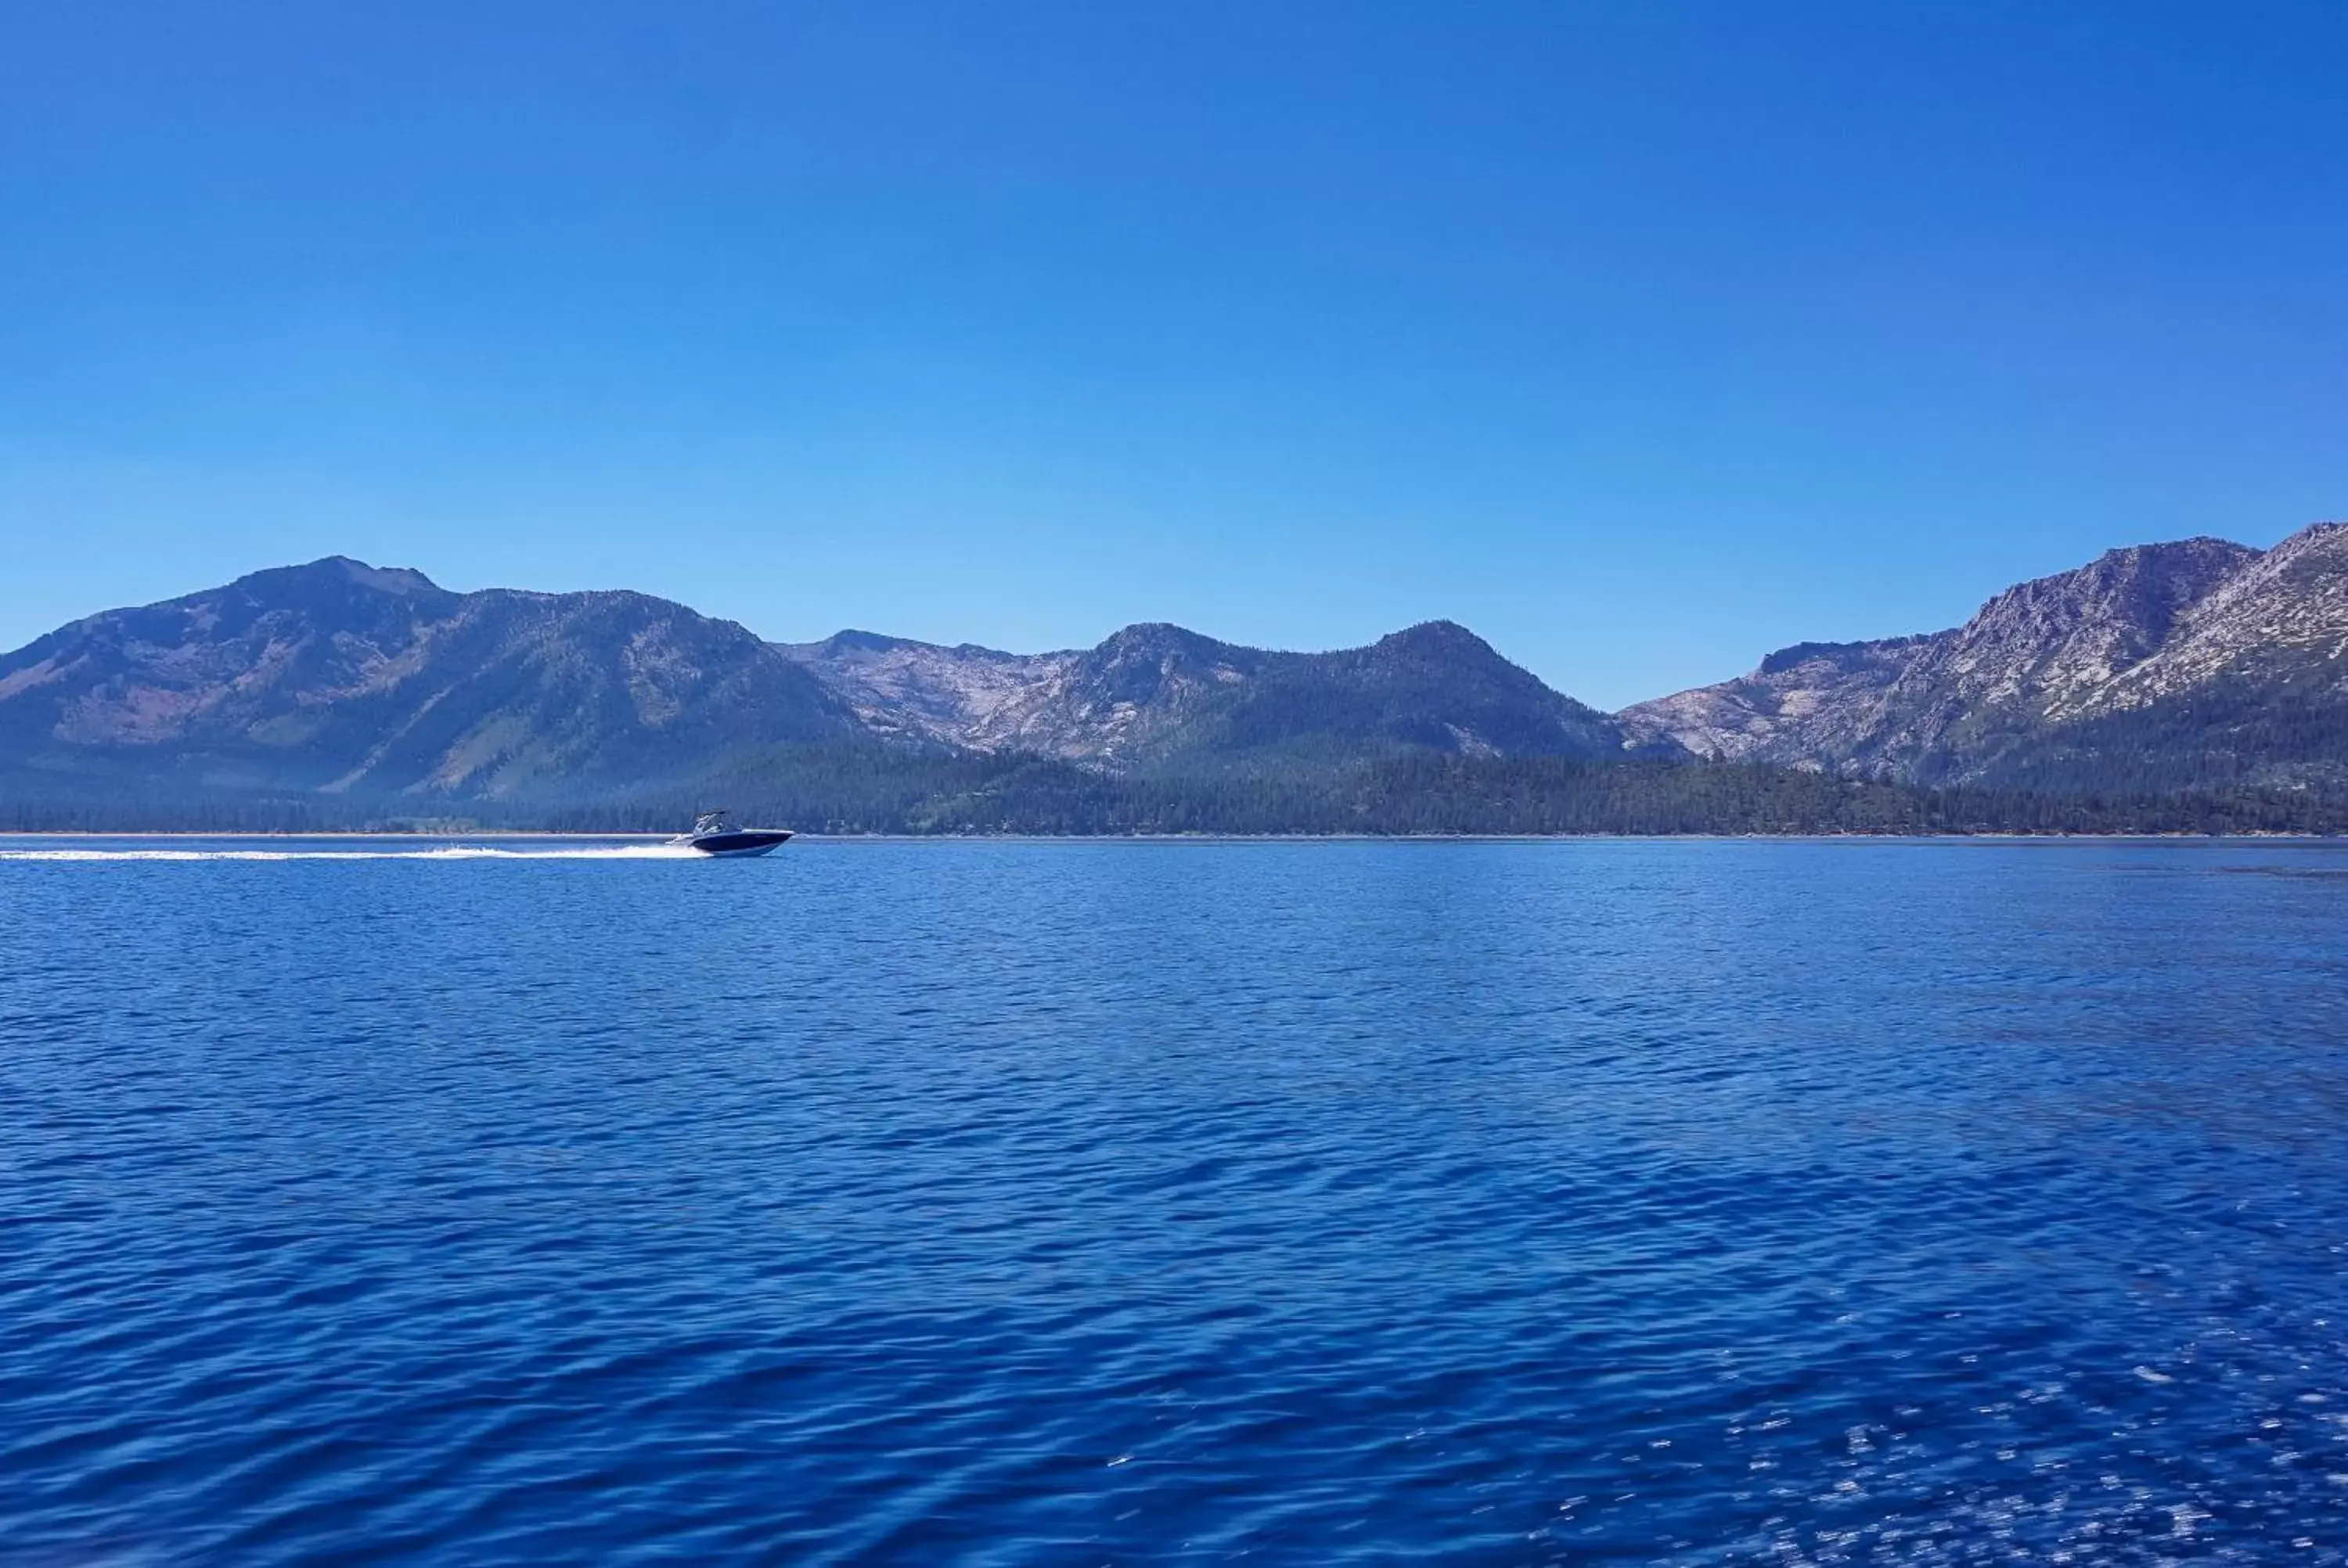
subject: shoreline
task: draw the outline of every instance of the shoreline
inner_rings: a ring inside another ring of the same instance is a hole
[[[978,843],[1202,845],[1359,844],[1782,843],[2175,843],[2348,844],[2348,835],[2279,832],[2209,833],[1973,832],[1899,833],[1565,834],[795,834],[793,843],[845,845]],[[490,840],[668,843],[675,834],[489,829],[446,831],[319,829],[296,832],[170,830],[0,830],[0,841],[71,839],[273,842],[355,840],[441,842]]]

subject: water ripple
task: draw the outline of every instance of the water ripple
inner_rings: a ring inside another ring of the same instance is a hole
[[[642,1562],[938,1563],[2250,1563],[2348,1560],[2348,1166],[2336,1133],[2348,1109],[2347,855],[2324,846],[1643,844],[1422,845],[798,845],[771,861],[687,866],[653,848],[12,842],[0,856],[0,1564]]]

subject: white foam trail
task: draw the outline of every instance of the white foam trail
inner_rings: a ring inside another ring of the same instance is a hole
[[[689,859],[701,857],[690,847],[664,844],[518,849],[483,845],[444,845],[423,849],[214,849],[143,847],[120,849],[67,848],[0,849],[0,861],[99,862],[168,862],[341,860],[473,860]]]

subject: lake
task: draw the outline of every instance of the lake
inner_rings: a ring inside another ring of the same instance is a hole
[[[2098,1563],[2343,1561],[2348,1509],[2348,845],[2118,842],[798,843],[763,861],[692,862],[638,846],[5,839],[0,861],[0,1563]]]

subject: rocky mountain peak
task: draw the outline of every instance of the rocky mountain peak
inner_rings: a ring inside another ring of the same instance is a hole
[[[331,556],[304,564],[260,570],[237,579],[227,589],[260,598],[302,600],[321,594],[352,590],[400,597],[453,597],[422,572],[409,568],[379,568],[346,556]]]
[[[1112,633],[1092,651],[1097,658],[1118,660],[1145,660],[1170,658],[1211,659],[1228,646],[1188,629],[1169,622],[1141,622],[1128,625]]]
[[[844,629],[815,643],[792,646],[804,649],[812,657],[834,657],[888,653],[908,648],[929,646],[878,633],[852,629]]]
[[[1500,657],[1489,644],[1467,628],[1452,620],[1440,619],[1421,622],[1383,637],[1374,645],[1376,650],[1424,658],[1443,659],[1489,660]]]
[[[1941,741],[1940,721],[1921,712],[1911,720],[1900,712],[1908,705],[1946,715],[1976,713],[1984,707],[2013,706],[2034,721],[2076,709],[2099,689],[2161,648],[2183,615],[2260,553],[2246,547],[2211,538],[2109,550],[2085,567],[2021,583],[1994,597],[1963,627],[1921,649],[1887,716],[1894,747],[1928,749]]]
[[[2175,630],[2155,654],[2096,698],[2085,712],[2136,711],[2191,692],[2224,684],[2293,690],[2299,701],[2322,691],[2348,692],[2348,524],[2322,521],[2294,534],[2263,554],[2256,554],[2179,618]]]
[[[1068,672],[1068,690],[1083,712],[1117,733],[1103,754],[1113,754],[1133,726],[1136,713],[1146,708],[1169,712],[1189,705],[1204,691],[1244,680],[1241,665],[1249,662],[1243,651],[1176,625],[1154,621],[1127,626],[1074,661]]]
[[[1836,671],[1856,670],[1913,649],[1930,640],[1926,635],[1855,642],[1805,641],[1766,654],[1754,673],[1756,678],[1781,674],[1813,663]]]
[[[2319,521],[2287,538],[2266,553],[2265,563],[2278,577],[2314,573],[2328,574],[2348,569],[2348,521]]]
[[[2156,641],[2176,612],[2206,594],[2260,552],[2230,541],[2204,537],[2180,541],[2132,546],[2109,550],[2084,567],[2023,582],[1993,598],[1962,631],[2016,615],[2057,617],[2068,624],[2124,620],[2155,629]]]

